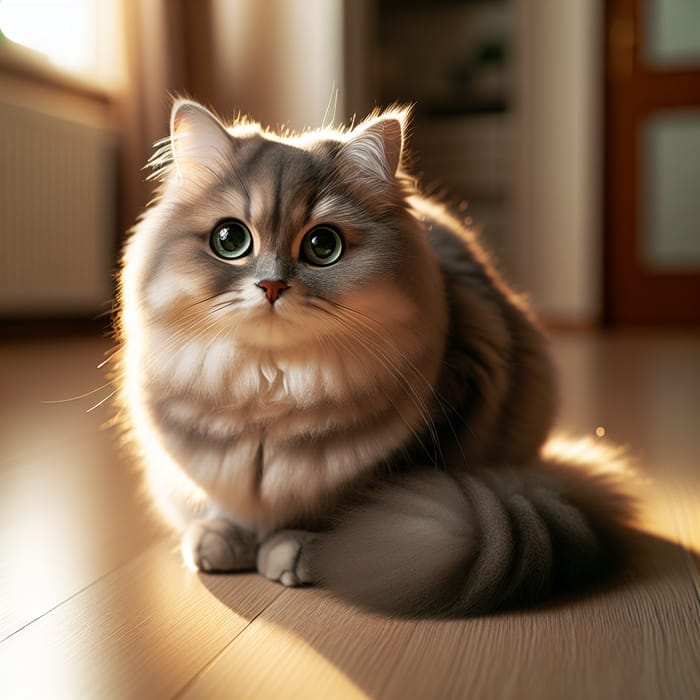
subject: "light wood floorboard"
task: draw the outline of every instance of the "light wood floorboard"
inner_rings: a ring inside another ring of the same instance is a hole
[[[700,335],[674,332],[608,334],[561,333],[552,340],[563,383],[559,425],[567,434],[594,436],[596,428],[605,428],[605,440],[626,445],[647,480],[640,485],[644,529],[631,564],[621,576],[598,589],[528,610],[466,620],[393,620],[357,610],[316,589],[284,589],[255,575],[219,576],[194,575],[181,565],[176,541],[159,525],[141,492],[138,473],[128,456],[119,452],[116,431],[102,428],[111,415],[107,404],[88,412],[109,390],[68,402],[46,403],[88,392],[105,382],[96,367],[110,346],[105,340],[85,338],[0,344],[0,697],[5,698],[512,698],[700,698],[700,507]]]

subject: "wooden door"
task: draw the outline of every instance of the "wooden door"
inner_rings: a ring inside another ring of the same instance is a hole
[[[607,42],[606,61],[605,255],[605,308],[607,320],[613,323],[700,323],[700,2],[693,0],[607,0],[605,17]]]

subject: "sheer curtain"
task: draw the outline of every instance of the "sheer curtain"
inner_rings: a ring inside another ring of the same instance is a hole
[[[174,95],[187,95],[208,105],[227,119],[240,112],[248,113],[271,127],[285,125],[295,129],[320,126],[324,123],[345,121],[344,57],[343,28],[344,0],[149,0],[122,0],[123,43],[126,69],[125,89],[121,101],[121,128],[124,134],[123,194],[126,220],[132,222],[151,196],[152,185],[143,181],[145,174],[140,171],[150,154],[154,142],[167,134],[169,109]]]

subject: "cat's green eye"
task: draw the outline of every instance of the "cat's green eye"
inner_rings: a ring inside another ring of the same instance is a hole
[[[334,229],[325,225],[321,225],[314,228],[307,233],[302,241],[301,248],[301,257],[313,265],[320,266],[327,266],[333,264],[341,257],[344,247],[343,240],[339,233]]]
[[[227,219],[218,223],[212,231],[210,239],[210,245],[212,250],[217,256],[227,260],[232,260],[240,258],[248,254],[252,249],[252,236],[248,228],[240,221],[233,219]]]

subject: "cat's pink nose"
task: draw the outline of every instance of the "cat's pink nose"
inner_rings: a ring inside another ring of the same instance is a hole
[[[268,301],[272,304],[274,304],[284,290],[288,289],[289,285],[285,282],[280,280],[273,280],[271,281],[265,280],[260,282],[256,283],[258,287],[265,290],[265,294]]]

